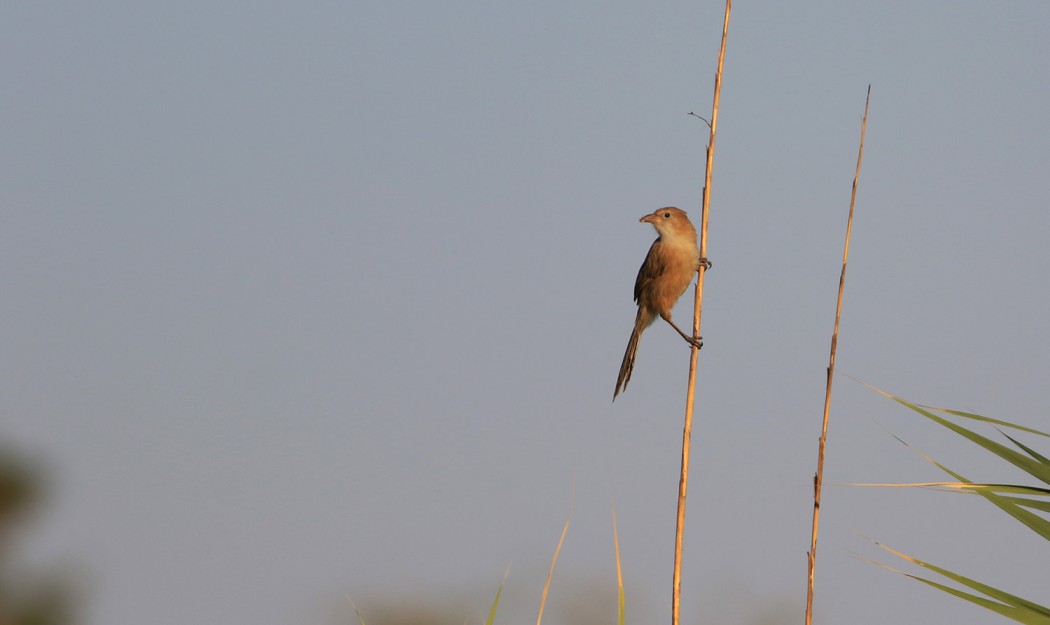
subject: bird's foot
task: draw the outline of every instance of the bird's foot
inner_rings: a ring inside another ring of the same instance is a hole
[[[699,272],[699,269],[702,265],[706,271],[711,269],[713,265],[706,257],[699,258],[699,263],[697,269]]]
[[[670,320],[669,316],[664,318],[690,346],[698,349],[702,348],[703,342],[700,336],[694,336],[686,333]]]

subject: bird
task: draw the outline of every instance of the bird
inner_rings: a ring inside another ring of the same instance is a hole
[[[702,346],[701,338],[688,335],[671,320],[671,309],[690,284],[701,263],[707,267],[711,264],[701,257],[697,242],[697,234],[685,211],[675,207],[664,207],[640,218],[639,222],[652,224],[659,236],[650,248],[646,257],[638,272],[634,289],[634,298],[638,306],[635,322],[619,372],[613,398],[613,402],[621,391],[626,389],[631,376],[638,346],[643,331],[655,322],[657,315],[665,320],[692,346],[698,348]]]

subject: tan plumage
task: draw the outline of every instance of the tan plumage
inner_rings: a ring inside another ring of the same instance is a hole
[[[619,373],[613,399],[626,388],[632,373],[636,353],[642,332],[654,322],[657,316],[664,318],[688,343],[700,345],[699,341],[681,330],[671,319],[671,309],[692,281],[700,262],[696,231],[684,211],[673,207],[665,207],[641,218],[640,222],[651,223],[660,236],[652,245],[637,275],[633,297],[639,305],[634,326]]]

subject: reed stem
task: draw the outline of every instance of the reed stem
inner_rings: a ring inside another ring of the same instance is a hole
[[[695,386],[699,349],[694,345],[691,352],[683,432],[681,467],[676,523],[672,599],[672,625],[680,625],[681,568],[686,506]],[[726,0],[723,27],[715,80],[712,109],[709,125],[710,132],[706,152],[705,178],[703,192],[699,247],[701,258],[706,258],[710,194],[720,95],[729,21],[732,1]],[[705,262],[699,265],[695,296],[693,326],[693,337],[700,337],[703,289],[706,270]]]
[[[852,189],[839,284],[833,333],[831,342],[829,362],[827,369],[826,387],[821,435],[819,439],[818,449],[817,470],[814,477],[814,503],[812,520],[811,545],[808,555],[808,575],[805,625],[812,625],[815,565],[820,514],[821,496],[828,424],[838,338],[849,249],[856,196],[863,154],[864,141],[871,88],[869,84],[866,98],[864,114],[862,121],[859,150]]]

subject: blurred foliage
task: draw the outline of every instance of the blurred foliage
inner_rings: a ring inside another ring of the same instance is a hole
[[[67,583],[58,577],[31,573],[17,563],[14,555],[17,539],[25,524],[40,505],[43,497],[43,472],[39,466],[9,449],[0,448],[0,625],[68,625],[74,623],[72,594]]]

